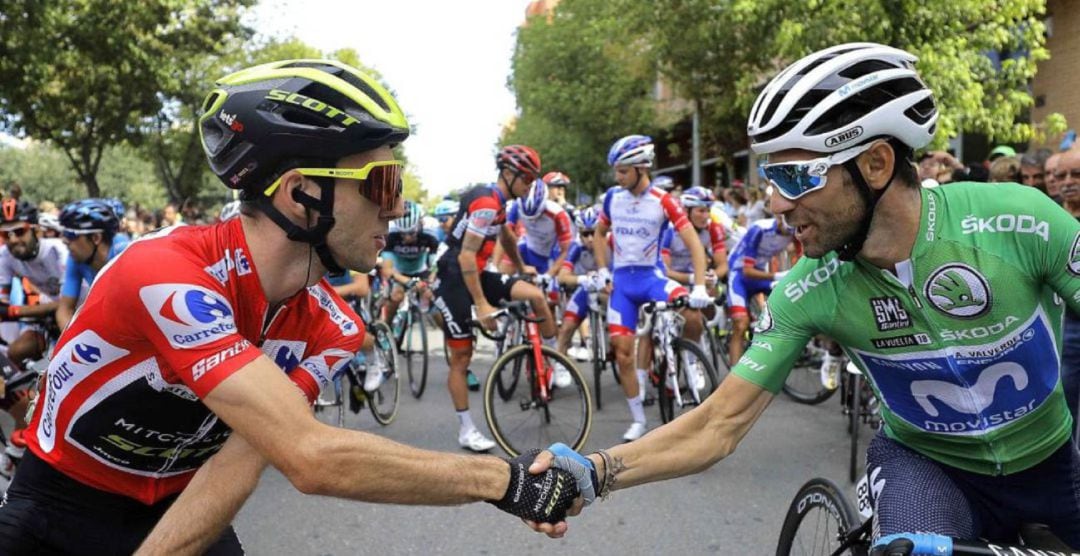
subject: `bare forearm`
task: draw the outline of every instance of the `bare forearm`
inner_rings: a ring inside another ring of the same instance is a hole
[[[53,302],[51,303],[32,305],[25,305],[20,307],[19,312],[19,317],[39,317],[51,315],[55,313],[59,303]]]
[[[66,329],[74,314],[76,301],[72,298],[68,297],[62,297],[56,311],[56,316],[57,324],[60,330]]]
[[[496,457],[462,456],[413,448],[378,436],[357,431],[327,427],[324,434],[319,434],[318,461],[318,482],[311,493],[382,503],[437,505],[453,505],[485,500],[499,500],[506,491],[509,479],[508,465]]]
[[[476,253],[466,250],[461,250],[458,260],[464,283],[472,298],[475,305],[481,305],[487,302],[483,294],[479,278],[476,257]]]
[[[136,554],[143,556],[158,554],[202,554],[222,533],[254,490],[267,462],[238,437],[229,440],[227,445],[201,468],[183,492],[158,523]]]
[[[744,267],[743,273],[746,278],[754,280],[772,280],[774,277],[773,273],[760,270],[754,267]]]
[[[519,272],[523,272],[525,264],[517,247],[517,238],[515,234],[505,227],[500,230],[499,238],[499,242],[502,247],[507,258],[511,260]]]

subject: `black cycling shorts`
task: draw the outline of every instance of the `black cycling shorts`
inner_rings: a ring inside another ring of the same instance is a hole
[[[464,282],[464,278],[456,267],[450,266],[445,267],[440,265],[435,287],[435,307],[443,315],[443,331],[447,338],[457,340],[474,338],[474,334],[471,327],[473,300]],[[482,292],[490,305],[497,307],[501,301],[511,301],[511,290],[518,278],[494,272],[480,271],[479,275]]]
[[[56,470],[27,450],[17,469],[15,476],[0,507],[0,553],[6,556],[59,554],[130,555],[137,549],[175,499],[171,497],[149,506],[131,498],[95,489],[71,478]],[[245,553],[231,525],[205,554],[212,555],[234,555]]]

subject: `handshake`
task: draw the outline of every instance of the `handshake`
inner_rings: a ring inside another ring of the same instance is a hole
[[[594,463],[561,442],[550,446],[545,453],[537,448],[508,461],[510,468],[510,478],[508,488],[502,499],[491,502],[499,509],[523,519],[534,531],[543,532],[553,537],[561,537],[566,532],[565,517],[579,514],[583,506],[591,504],[602,489],[596,488],[599,483]]]

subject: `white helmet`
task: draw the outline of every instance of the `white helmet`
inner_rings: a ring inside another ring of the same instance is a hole
[[[63,230],[57,215],[50,212],[41,212],[38,217],[38,225],[44,228],[58,232],[62,232]]]
[[[930,142],[935,132],[938,113],[931,92],[915,71],[916,57],[902,50],[874,43],[849,43],[818,51],[788,66],[769,82],[753,104],[747,128],[755,153],[766,154],[787,149],[802,149],[818,152],[837,152],[879,136],[894,137],[914,150],[923,147]]]
[[[223,205],[219,218],[222,221],[228,220],[237,216],[240,214],[240,208],[241,202],[238,200],[234,200]]]

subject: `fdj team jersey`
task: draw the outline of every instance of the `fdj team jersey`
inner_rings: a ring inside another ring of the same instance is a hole
[[[562,206],[548,199],[545,203],[544,211],[535,218],[526,218],[520,211],[520,203],[516,201],[511,204],[507,211],[507,223],[516,226],[520,225],[524,230],[524,238],[526,246],[529,250],[538,255],[545,256],[553,253],[553,258],[561,254],[561,248],[569,243],[572,239],[572,229],[569,216]]]
[[[800,351],[814,333],[833,336],[868,377],[882,404],[886,435],[935,460],[962,469],[987,474],[1008,474],[1036,465],[1069,439],[1072,426],[1060,382],[1062,299],[1074,310],[1080,309],[1080,224],[1036,189],[1014,185],[964,184],[921,190],[923,216],[910,260],[897,265],[897,276],[859,259],[844,264],[832,253],[818,260],[803,258],[773,291],[751,347],[732,372],[773,392],[778,392]]]
[[[364,332],[360,320],[324,280],[288,299],[271,315],[238,218],[208,227],[177,226],[132,243],[121,255],[107,264],[94,282],[84,304],[58,342],[26,436],[30,451],[59,471],[84,484],[151,504],[183,489],[200,466],[223,446],[231,430],[201,402],[219,383],[265,352],[311,402],[321,387],[350,360],[361,344]]]
[[[688,273],[693,271],[693,267],[691,250],[685,243],[680,235],[669,227],[664,233],[661,240],[661,254],[670,256],[671,269],[680,272]],[[706,228],[696,231],[700,242],[706,253],[706,266],[711,268],[713,261],[713,255],[718,252],[722,253],[726,252],[724,231],[720,225],[710,221]]]
[[[14,277],[27,278],[34,287],[46,297],[43,301],[51,301],[56,299],[60,293],[62,280],[65,274],[66,263],[69,257],[69,252],[62,240],[53,238],[42,238],[37,241],[39,245],[37,254],[33,259],[24,261],[11,254],[6,245],[0,247],[0,288],[7,289]]]
[[[609,189],[605,194],[599,217],[601,222],[610,227],[614,253],[613,265],[616,270],[627,267],[656,267],[660,259],[659,241],[664,230],[670,226],[678,230],[691,225],[684,211],[668,193],[651,186],[639,195],[635,195],[625,188],[617,186]]]
[[[439,244],[437,239],[425,231],[416,235],[415,241],[411,244],[406,243],[404,239],[405,234],[401,232],[393,232],[388,235],[386,246],[382,253],[382,257],[387,257],[393,260],[394,268],[400,273],[411,276],[422,274],[429,270],[429,261],[438,250]]]
[[[742,271],[746,266],[751,266],[761,270],[765,270],[771,259],[785,249],[793,240],[792,233],[782,234],[780,229],[781,223],[779,219],[770,218],[756,221],[750,226],[729,257],[729,268],[737,272]]]

